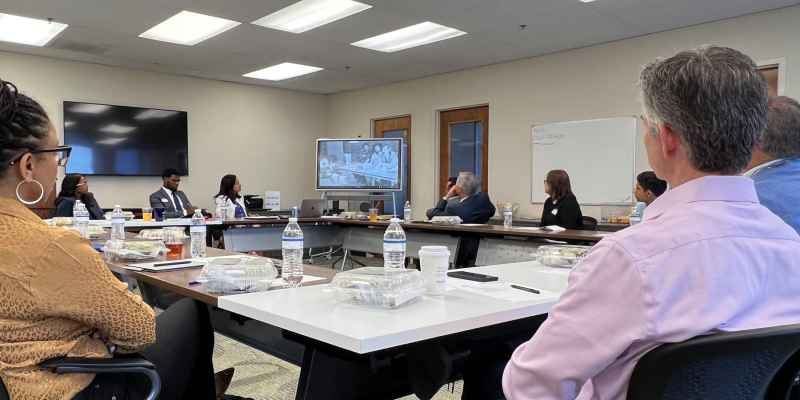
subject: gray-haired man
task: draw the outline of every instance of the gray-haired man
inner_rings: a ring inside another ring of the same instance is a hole
[[[463,223],[471,223],[486,224],[495,213],[496,209],[492,203],[487,193],[481,192],[481,181],[471,172],[461,172],[458,177],[455,185],[453,185],[444,198],[439,202],[435,208],[428,211],[428,217],[431,218],[435,216],[456,216],[460,217]],[[454,197],[458,197],[460,201],[450,201],[446,200]]]

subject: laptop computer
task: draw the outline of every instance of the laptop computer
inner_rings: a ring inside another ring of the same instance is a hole
[[[318,218],[322,216],[326,201],[319,199],[306,199],[302,200],[299,218]]]

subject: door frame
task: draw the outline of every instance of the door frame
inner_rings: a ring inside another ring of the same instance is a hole
[[[375,125],[378,121],[388,120],[402,118],[408,118],[409,122],[408,131],[408,138],[403,139],[408,150],[407,161],[408,175],[407,179],[404,183],[407,187],[406,200],[410,201],[412,198],[412,161],[411,157],[412,149],[412,142],[411,138],[413,133],[413,116],[409,113],[397,115],[373,118],[370,119],[370,138],[376,138]],[[382,203],[380,207],[383,207]]]
[[[760,60],[756,61],[757,68],[761,69],[773,66],[778,66],[778,79],[777,96],[784,96],[786,89],[786,60],[783,56],[779,58],[769,59]]]

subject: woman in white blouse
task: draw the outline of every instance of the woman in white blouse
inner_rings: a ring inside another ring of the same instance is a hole
[[[224,176],[221,180],[219,192],[215,197],[215,202],[218,211],[223,206],[227,208],[225,219],[243,218],[247,216],[246,208],[242,198],[240,195],[241,187],[240,183],[236,175],[229,174]]]

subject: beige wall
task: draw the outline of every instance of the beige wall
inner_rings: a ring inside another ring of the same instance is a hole
[[[303,197],[314,196],[314,164],[314,140],[325,133],[327,101],[326,96],[200,79],[0,52],[0,77],[15,83],[26,93],[40,101],[50,114],[60,134],[62,130],[61,101],[72,100],[184,110],[189,114],[189,176],[184,178],[181,187],[195,204],[205,207],[213,205],[212,196],[217,192],[221,175],[232,173],[239,175],[245,193],[264,193],[266,189],[281,190],[283,206],[298,204]],[[116,203],[128,207],[145,206],[149,194],[161,186],[161,178],[127,177],[90,177],[90,187],[103,207],[111,207]]]
[[[658,56],[669,56],[679,50],[706,44],[724,45],[742,50],[757,60],[785,58],[785,94],[800,98],[800,64],[797,57],[800,52],[800,6],[785,9],[539,57],[331,96],[328,124],[330,134],[343,137],[370,133],[370,119],[407,114],[412,115],[412,169],[413,201],[417,218],[436,198],[437,110],[488,103],[490,107],[489,191],[494,200],[520,202],[522,216],[539,217],[540,207],[530,203],[531,181],[540,183],[541,177],[531,178],[530,130],[532,125],[550,122],[639,114],[641,109],[636,84],[641,66]],[[641,148],[637,154],[639,169],[647,168],[646,157]],[[585,207],[584,214],[600,217],[600,207]],[[587,161],[602,162],[602,149],[598,149],[598,159]]]

